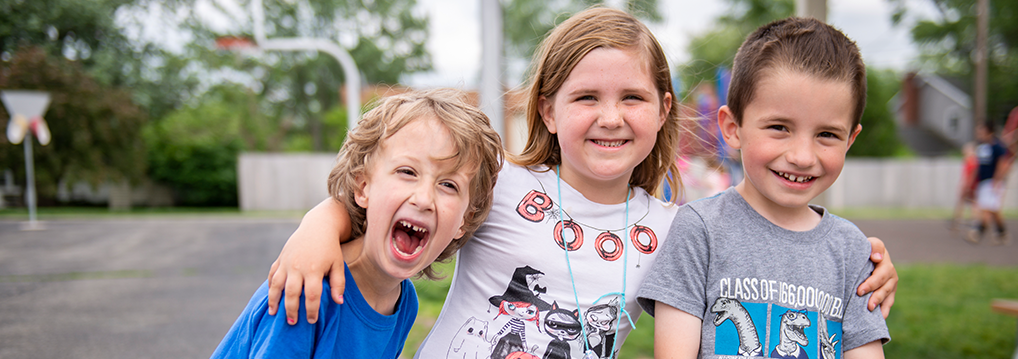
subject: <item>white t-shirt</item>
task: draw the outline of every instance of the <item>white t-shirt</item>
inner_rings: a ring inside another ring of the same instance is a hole
[[[603,358],[611,357],[612,343],[617,353],[631,328],[630,321],[617,309],[625,286],[625,309],[635,324],[641,310],[636,301],[636,293],[652,265],[678,207],[667,204],[636,187],[628,204],[628,222],[624,226],[626,204],[605,205],[592,202],[566,183],[561,183],[565,229],[559,231],[559,213],[556,173],[542,168],[530,169],[506,163],[494,189],[493,208],[487,220],[458,254],[452,284],[440,315],[431,332],[417,351],[417,358],[501,358],[514,352],[523,351],[540,358],[581,358],[587,346]],[[567,257],[563,242],[572,248]]]

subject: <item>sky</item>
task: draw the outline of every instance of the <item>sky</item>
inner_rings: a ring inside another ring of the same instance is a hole
[[[447,86],[471,89],[476,88],[478,83],[481,52],[479,19],[480,15],[479,0],[418,0],[418,5],[430,15],[431,31],[427,46],[432,56],[434,70],[428,73],[416,74],[405,79],[410,86],[430,87]],[[828,22],[844,32],[857,43],[868,66],[906,71],[917,54],[916,46],[911,43],[909,33],[914,17],[908,18],[899,26],[892,26],[890,18],[893,7],[885,0],[828,0]],[[647,24],[662,45],[673,69],[690,58],[685,48],[693,37],[706,31],[713,20],[726,10],[724,0],[659,0],[661,12],[665,18],[660,24]],[[927,0],[905,0],[909,10],[921,15],[932,15],[934,11]],[[526,64],[512,64],[506,72],[505,82],[512,87],[520,81],[519,76]]]

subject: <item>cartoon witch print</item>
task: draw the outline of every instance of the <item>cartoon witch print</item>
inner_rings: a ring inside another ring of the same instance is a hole
[[[528,266],[515,269],[511,281],[502,295],[489,297],[489,302],[498,308],[497,318],[502,315],[509,315],[511,319],[494,335],[493,340],[497,340],[491,355],[491,359],[504,358],[515,352],[531,352],[536,351],[536,346],[532,349],[527,347],[525,330],[527,321],[535,323],[535,326],[539,325],[540,312],[548,310],[552,307],[538,296],[545,293],[547,289],[537,285],[539,278],[545,274]]]

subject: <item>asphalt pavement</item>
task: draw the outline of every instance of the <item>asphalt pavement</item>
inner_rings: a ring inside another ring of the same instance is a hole
[[[50,221],[42,231],[22,231],[20,222],[0,222],[0,358],[207,358],[214,350],[258,286],[264,281],[270,264],[298,224],[298,220],[218,218],[190,219],[159,219],[132,220]]]
[[[204,358],[210,355],[266,275],[269,265],[298,224],[297,219],[218,217],[191,218],[163,217],[134,219],[66,220],[44,222],[46,230],[24,232],[20,221],[0,220],[0,358]],[[963,241],[960,233],[951,233],[943,220],[860,220],[855,222],[866,234],[884,239],[896,264],[921,262],[980,263],[996,266],[1018,266],[1018,245],[990,246],[988,239],[976,246]],[[1018,221],[1009,224],[1018,232]]]

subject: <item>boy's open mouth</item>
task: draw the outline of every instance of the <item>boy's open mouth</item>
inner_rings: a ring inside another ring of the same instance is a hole
[[[816,178],[812,176],[798,176],[782,172],[774,171],[773,172],[789,181],[799,183],[803,183],[808,182]]]
[[[417,226],[405,220],[401,220],[397,222],[392,231],[393,235],[393,247],[400,256],[407,257],[411,257],[421,253],[428,238],[428,229]]]

